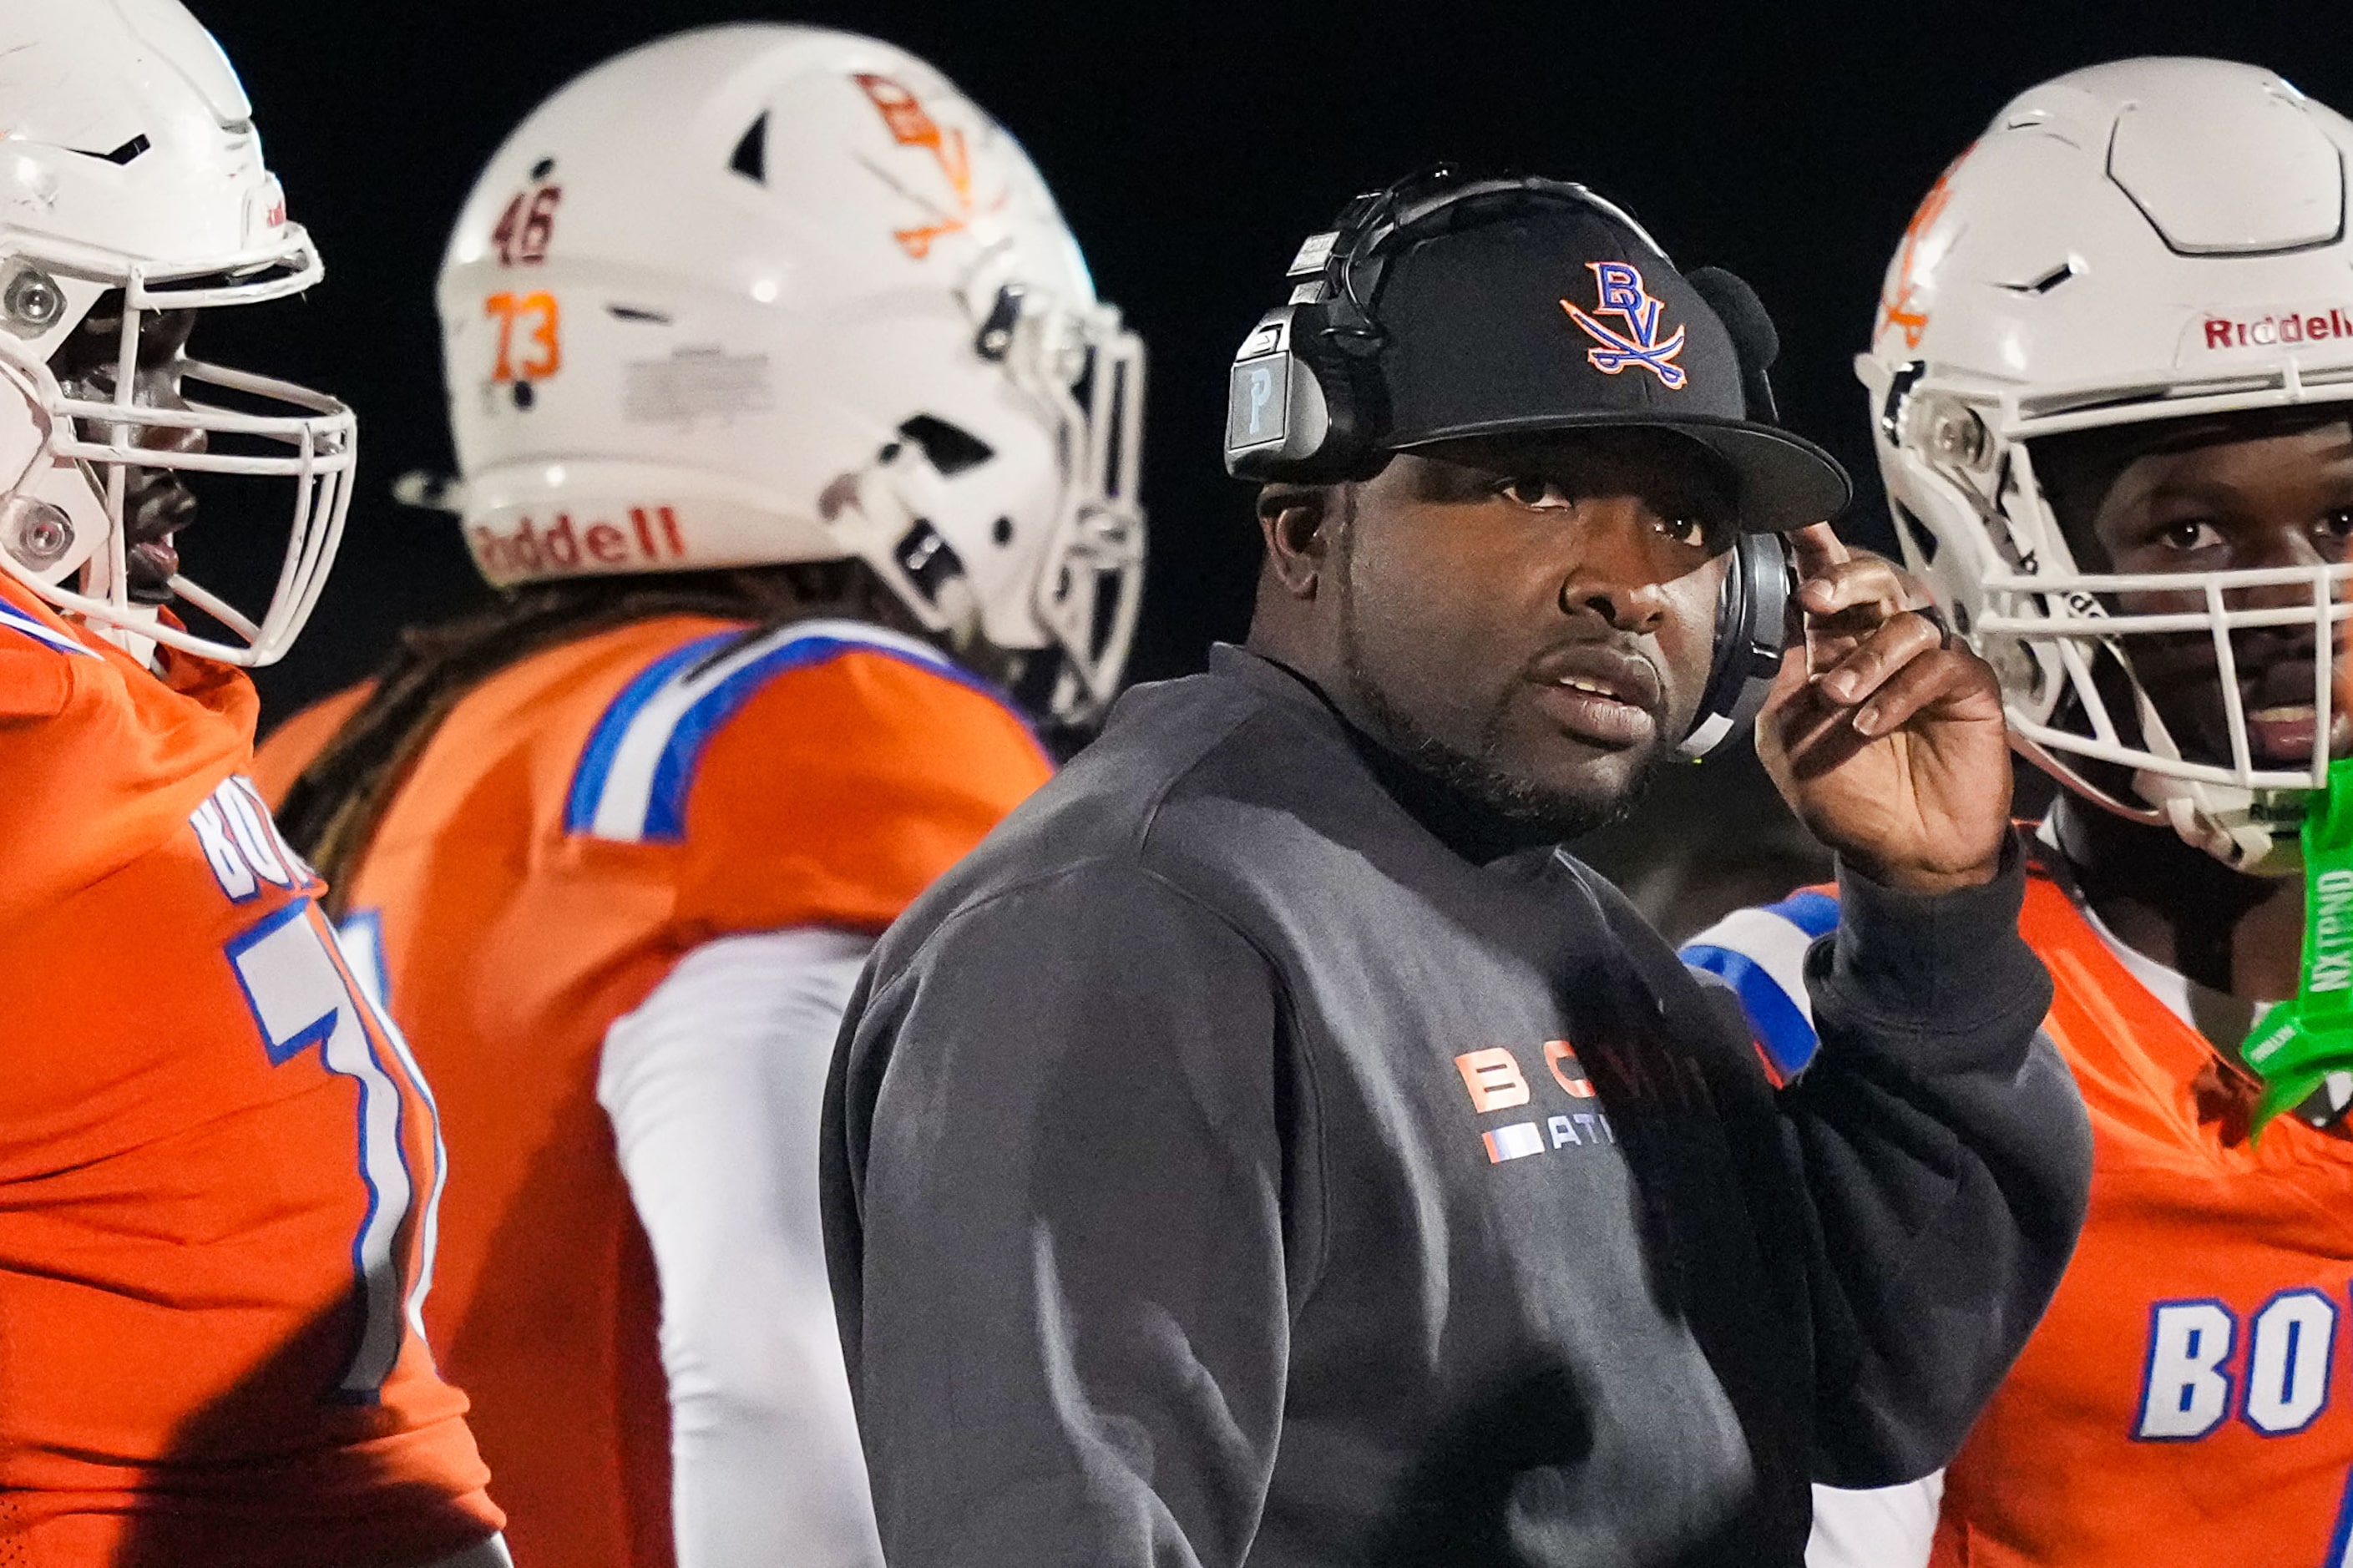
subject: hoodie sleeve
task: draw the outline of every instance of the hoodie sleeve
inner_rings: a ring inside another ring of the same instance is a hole
[[[2052,995],[2048,973],[2017,931],[2025,878],[2014,839],[2000,877],[1983,887],[1934,897],[1902,894],[1843,868],[1837,929],[1806,952],[1801,971],[1820,1050],[1778,1098],[1788,1141],[1799,1163],[1818,1242],[1812,1266],[1816,1359],[1815,1479],[1833,1485],[1869,1488],[1918,1479],[1948,1460],[2036,1326],[2069,1259],[2086,1209],[2091,1167],[2090,1128],[2070,1073],[2040,1026]]]
[[[822,1159],[828,1261],[884,1551],[893,1567],[1220,1568],[1240,1563],[1254,1534],[1273,1458],[1288,1350],[1277,1086],[1278,983],[1256,950],[1221,920],[1143,870],[1096,863],[1015,888],[952,915],[903,957],[886,947],[850,1006],[828,1088]]]

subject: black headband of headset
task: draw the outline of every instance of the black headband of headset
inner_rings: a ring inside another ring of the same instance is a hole
[[[1382,189],[1356,196],[1339,214],[1323,266],[1324,297],[1331,318],[1322,335],[1345,352],[1360,354],[1376,352],[1385,338],[1375,311],[1381,283],[1396,252],[1412,241],[1468,226],[1495,214],[1552,205],[1598,210],[1628,228],[1663,258],[1663,249],[1632,216],[1579,184],[1537,176],[1501,176],[1464,181],[1453,165],[1440,163],[1409,175]]]
[[[1286,271],[1293,286],[1289,302],[1264,315],[1238,353],[1229,375],[1227,468],[1239,478],[1326,480],[1360,477],[1378,465],[1391,424],[1390,390],[1378,362],[1392,338],[1377,313],[1392,260],[1413,243],[1535,206],[1585,210],[1665,261],[1657,243],[1630,216],[1579,184],[1532,175],[1467,179],[1442,163],[1354,198],[1342,209],[1333,228],[1307,237]]]

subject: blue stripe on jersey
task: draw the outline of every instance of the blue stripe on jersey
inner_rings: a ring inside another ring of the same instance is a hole
[[[567,796],[564,825],[566,833],[585,833],[591,826],[617,749],[633,719],[672,677],[700,662],[740,637],[741,633],[721,632],[687,642],[646,668],[613,700],[592,731]]]
[[[1794,894],[1781,902],[1766,907],[1767,912],[1787,920],[1810,937],[1819,938],[1834,930],[1839,920],[1839,903],[1831,896],[1818,891],[1805,890]]]
[[[1681,949],[1681,957],[1689,967],[1717,974],[1734,987],[1760,1045],[1786,1082],[1795,1078],[1810,1061],[1818,1047],[1818,1037],[1802,1011],[1763,967],[1741,952],[1711,944],[1694,943]],[[1833,921],[1836,905],[1820,895],[1804,895],[1830,904]],[[1774,911],[1798,922],[1785,907],[1776,906]]]
[[[849,653],[863,653],[891,658],[981,693],[1020,718],[1002,691],[942,657],[925,657],[883,642],[832,635],[816,634],[790,638],[730,675],[694,703],[675,725],[656,770],[644,819],[643,838],[674,842],[684,837],[686,805],[702,755],[712,736],[771,679],[789,670],[820,665]]]
[[[1002,691],[915,638],[844,621],[820,621],[757,635],[725,631],[684,646],[647,668],[615,699],[594,730],[566,799],[565,830],[628,842],[678,841],[685,837],[686,808],[702,756],[716,733],[773,679],[789,670],[817,667],[849,653],[878,654],[978,692],[1002,707],[1029,731],[1029,724]]]
[[[935,673],[947,673],[941,666],[886,647],[828,637],[792,638],[730,675],[692,705],[674,726],[657,766],[644,819],[643,838],[673,842],[683,837],[686,804],[702,755],[713,735],[772,679],[790,669],[815,666],[850,651],[878,653]]]
[[[35,618],[5,603],[0,603],[0,625],[20,633],[56,650],[94,658],[99,657],[92,649],[84,647],[70,637],[58,632]]]

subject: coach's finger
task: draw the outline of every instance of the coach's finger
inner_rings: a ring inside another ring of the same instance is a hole
[[[1810,579],[1851,559],[1852,553],[1827,521],[1784,532],[1783,537],[1800,578]]]
[[[1833,702],[1851,705],[1863,700],[1911,662],[1943,647],[1941,628],[1919,614],[1900,614],[1882,624],[1857,646],[1815,677],[1823,696]]]
[[[1940,649],[1921,656],[1905,664],[1853,712],[1852,723],[1858,733],[1874,739],[1895,731],[1921,713],[1960,697],[1973,695],[1988,683],[1986,668],[1973,657],[1959,649]]]
[[[1918,602],[1909,580],[1896,564],[1875,555],[1853,556],[1806,579],[1799,587],[1799,603],[1810,615],[1824,617],[1859,609],[1891,616]]]

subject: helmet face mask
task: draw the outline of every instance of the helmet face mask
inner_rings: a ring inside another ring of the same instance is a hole
[[[986,665],[1057,668],[1045,706],[1066,722],[1097,711],[1118,685],[1140,601],[1143,522],[1137,501],[1142,353],[1113,308],[1100,303],[1050,194],[1013,140],[926,65],[886,45],[821,28],[745,24],[687,33],[632,50],[565,87],[522,124],[487,168],[452,237],[439,290],[466,536],[483,574],[497,586],[575,575],[691,571],[860,559],[924,629]],[[517,213],[541,215],[529,246]]]
[[[2344,222],[2316,241],[2308,230],[2317,207],[2341,214],[2353,127],[2266,73],[2216,61],[2142,60],[2084,70],[2022,94],[1936,185],[1891,264],[1873,351],[1858,358],[1902,552],[2000,678],[2015,744],[2073,791],[2116,813],[2173,826],[2184,838],[2244,871],[2293,871],[2307,792],[2322,788],[2348,693],[2339,676],[2353,619],[2353,571],[2340,551],[2260,567],[2161,573],[2105,570],[2099,549],[2063,526],[2038,461],[2078,432],[2112,432],[2122,445],[2189,421],[2265,420],[2265,410],[2353,411],[2353,300]],[[2259,744],[2250,714],[2289,668],[2306,671],[2311,745],[2293,757]],[[2299,170],[2251,198],[2243,170]],[[2185,172],[2179,148],[2195,142],[2208,156]]]
[[[1027,365],[1020,364],[1022,333],[1017,329],[1012,356],[1015,380],[1049,406],[1062,434],[1060,461],[1066,479],[1033,580],[1032,617],[1059,655],[1060,666],[1049,710],[1067,721],[1080,721],[1100,712],[1115,694],[1140,615],[1145,542],[1139,492],[1144,357],[1141,340],[1120,328],[1116,312],[1098,305],[1077,326],[1077,340],[1041,322]],[[1077,378],[1068,373],[1082,355],[1084,368]]]
[[[1058,721],[1085,722],[1115,695],[1140,612],[1145,537],[1139,500],[1143,348],[1110,307],[1051,308],[1010,288],[983,322],[1005,321],[1003,347],[984,346],[983,357],[1001,361],[1006,390],[1019,410],[1008,423],[990,426],[1008,448],[992,448],[969,431],[926,414],[907,420],[844,493],[858,515],[831,520],[924,627],[963,649],[982,641],[1020,673],[1014,682]]]
[[[47,601],[137,647],[153,642],[226,662],[257,666],[282,657],[314,606],[341,538],[355,449],[354,419],[337,399],[289,383],[178,356],[177,344],[205,311],[285,299],[315,284],[322,269],[307,235],[285,220],[284,197],[263,164],[241,90],[216,45],[177,5],[149,3],[126,12],[113,0],[62,7],[44,2],[10,24],[26,46],[14,53],[79,92],[73,102],[11,101],[26,124],[0,163],[0,184],[40,198],[9,203],[0,245],[0,565]],[[134,579],[129,509],[140,485],[164,475],[227,475],[291,483],[290,531],[268,603],[249,608],[174,570],[168,590],[219,626],[211,637],[164,618]],[[61,382],[57,370],[69,344],[81,350],[93,325],[111,335],[102,371]],[[98,157],[78,141],[137,132]],[[78,142],[44,141],[44,126]],[[177,68],[153,69],[155,52]]]

